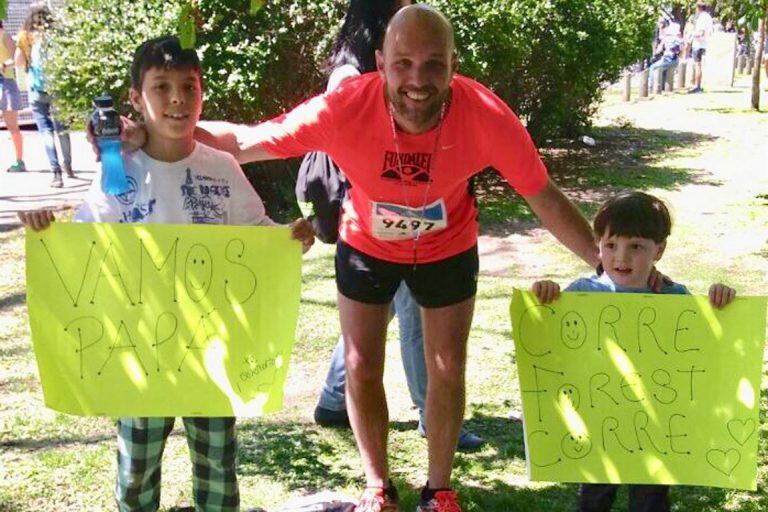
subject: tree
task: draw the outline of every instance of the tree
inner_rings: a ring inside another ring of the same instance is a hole
[[[755,58],[755,65],[753,69],[751,99],[751,107],[755,110],[759,110],[761,73],[761,65],[766,37],[766,25],[768,21],[768,0],[718,0],[717,4],[718,12],[722,18],[733,21],[751,31],[757,31],[759,35]]]
[[[128,71],[133,51],[143,40],[165,34],[182,32],[180,19],[187,19],[188,34],[190,9],[196,27],[196,47],[204,68],[205,96],[204,118],[250,123],[277,115],[325,88],[325,60],[349,0],[270,0],[259,10],[252,9],[250,0],[67,0],[53,25],[47,69],[52,92],[62,112],[81,124],[91,109],[91,99],[105,91],[111,93],[125,113],[130,112]],[[575,136],[587,126],[606,85],[616,81],[626,68],[646,56],[661,0],[429,0],[453,21],[461,56],[460,73],[475,78],[495,91],[525,122],[536,140],[560,136]],[[290,178],[276,179],[263,170],[250,173],[256,189],[269,206],[272,197],[294,198]],[[275,193],[266,192],[263,187],[281,183]],[[280,170],[282,178],[291,174]]]

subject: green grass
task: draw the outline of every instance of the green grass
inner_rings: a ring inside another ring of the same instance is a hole
[[[741,114],[743,94],[711,95],[706,110],[684,95],[663,100],[680,111],[675,127],[662,129],[646,115],[663,104],[659,101],[607,106],[615,122],[599,123],[590,133],[598,142],[594,148],[572,141],[551,141],[542,152],[553,177],[589,216],[615,191],[636,187],[659,195],[671,203],[676,223],[660,270],[702,294],[713,281],[725,280],[744,295],[764,294],[767,282],[768,179],[757,149],[766,147],[765,116]],[[467,426],[488,440],[478,452],[457,455],[454,476],[466,511],[483,512],[574,510],[578,487],[571,484],[530,483],[526,479],[522,428],[508,419],[511,411],[521,406],[508,314],[512,287],[528,287],[533,280],[546,277],[564,284],[590,271],[540,230],[526,205],[491,171],[477,178],[482,233],[502,248],[484,255],[473,328],[470,335],[467,374]],[[114,509],[112,490],[115,471],[115,423],[107,418],[82,418],[58,414],[44,407],[26,320],[22,232],[14,230],[0,233],[0,512],[26,510],[55,511],[100,511]],[[333,271],[333,246],[317,246],[305,257],[301,307],[284,411],[271,417],[239,420],[241,494],[244,507],[260,506],[274,512],[287,498],[327,488],[355,496],[363,483],[354,437],[348,431],[322,429],[311,423],[311,414],[339,332]],[[394,321],[390,327],[385,378],[391,416],[390,448],[392,475],[401,490],[404,510],[413,510],[426,473],[426,442],[415,432],[416,418],[404,384]],[[760,428],[759,491],[751,492],[682,486],[672,490],[674,510],[687,512],[732,511],[755,512],[768,509],[768,427],[763,421]],[[190,463],[183,431],[178,424],[170,438],[164,456],[162,509],[191,503]],[[766,417],[768,377],[764,378],[760,417]],[[622,491],[615,510],[626,510],[626,492]]]

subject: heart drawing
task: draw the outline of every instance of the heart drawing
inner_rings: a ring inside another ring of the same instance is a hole
[[[756,428],[755,420],[750,418],[745,420],[733,419],[727,422],[727,427],[728,431],[732,438],[741,446],[743,446],[750,439]]]
[[[726,451],[715,449],[711,449],[706,454],[706,460],[714,469],[727,476],[731,476],[734,470],[739,463],[741,458],[740,452],[735,449],[730,449]]]

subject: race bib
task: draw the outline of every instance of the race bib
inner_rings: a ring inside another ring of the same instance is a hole
[[[382,240],[406,240],[445,229],[447,225],[447,215],[444,200],[440,199],[433,203],[417,208],[413,208],[391,203],[372,202],[372,230],[375,237]]]

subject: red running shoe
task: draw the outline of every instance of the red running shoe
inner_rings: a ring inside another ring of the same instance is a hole
[[[399,512],[399,498],[396,487],[390,482],[388,488],[376,487],[366,487],[357,505],[353,512]]]
[[[457,500],[457,492],[450,490],[439,490],[434,492],[433,497],[427,501],[423,498],[417,508],[417,512],[462,512],[459,504]]]

